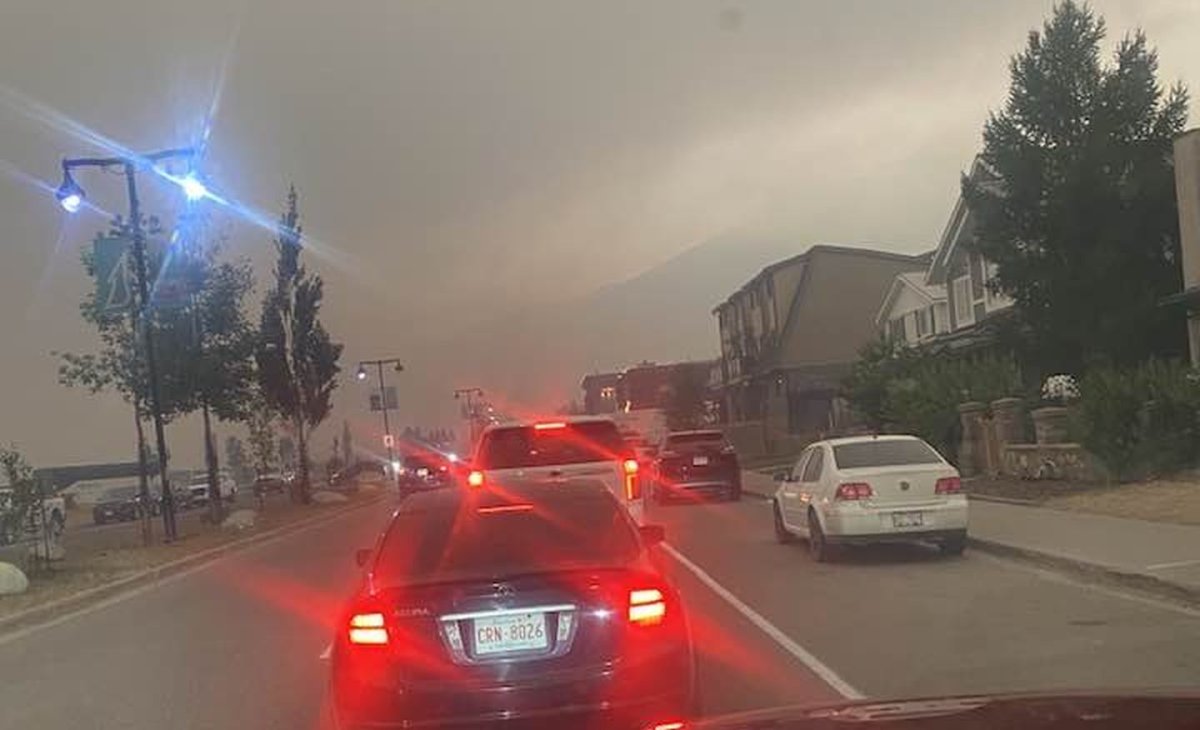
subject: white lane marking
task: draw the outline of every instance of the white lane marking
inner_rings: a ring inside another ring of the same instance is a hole
[[[325,647],[325,648],[318,658],[321,660],[327,660],[331,658],[332,642]]]
[[[1192,559],[1194,560],[1179,561],[1148,565],[1145,569],[1149,571],[1170,569],[1191,566],[1200,564],[1200,559]]]
[[[850,699],[862,699],[867,696],[848,683],[827,665],[742,601],[698,566],[670,545],[664,543],[663,548],[698,579],[789,653],[844,697]]]
[[[364,504],[362,508],[351,508],[340,514],[332,516],[326,521],[315,521],[309,525],[258,541],[242,547],[238,547],[195,566],[118,594],[111,597],[55,617],[44,622],[31,625],[0,635],[0,646],[108,607],[176,582],[195,573],[212,568],[217,564],[231,558],[255,552],[314,528],[319,529],[335,523],[352,515],[358,515],[368,506]]]

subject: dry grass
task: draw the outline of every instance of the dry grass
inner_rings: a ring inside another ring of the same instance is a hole
[[[192,519],[180,522],[181,539],[173,543],[141,546],[138,523],[128,523],[115,545],[112,540],[96,543],[81,542],[74,546],[68,545],[66,558],[52,567],[30,574],[30,588],[23,594],[0,597],[0,617],[12,614],[118,580],[233,541],[309,518],[323,511],[335,511],[339,508],[373,499],[377,493],[361,491],[345,504],[300,506],[281,500],[268,503],[267,509],[259,514],[254,528],[242,531],[218,528],[201,519]]]
[[[1045,507],[1152,521],[1200,525],[1200,472],[1187,472],[1165,478],[1120,484],[1078,483],[1059,481],[1029,481],[999,478],[974,478],[965,484],[969,493],[1023,500]]]

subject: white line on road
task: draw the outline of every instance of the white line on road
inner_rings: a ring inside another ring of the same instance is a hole
[[[1183,567],[1192,566],[1200,564],[1200,559],[1194,559],[1192,560],[1180,561],[1155,564],[1146,566],[1146,570],[1151,571],[1160,570],[1164,570]]]
[[[827,665],[742,601],[698,566],[669,544],[663,544],[663,548],[692,574],[784,649],[844,697],[851,699],[862,699],[867,696],[848,683]]]

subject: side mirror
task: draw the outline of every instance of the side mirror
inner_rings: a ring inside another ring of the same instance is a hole
[[[791,480],[791,474],[790,470],[782,470],[774,473],[774,481],[778,483],[782,482],[786,482]]]
[[[355,553],[355,558],[356,564],[360,567],[364,567],[370,559],[372,551],[369,549],[358,549]]]
[[[664,525],[652,524],[650,525],[643,525],[639,526],[639,533],[643,542],[648,546],[652,546],[660,544],[664,542],[666,538]]]

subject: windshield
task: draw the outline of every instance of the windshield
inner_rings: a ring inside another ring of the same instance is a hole
[[[1200,0],[0,0],[0,730],[84,728],[703,730],[734,714],[866,700],[884,705],[803,717],[802,725],[1009,725],[1116,721],[1115,711],[1039,706],[1009,724],[963,708],[979,697],[1198,691],[1200,680]],[[479,513],[471,505],[521,501],[533,487],[569,494],[591,482],[618,504],[539,501],[533,509]],[[565,596],[544,573],[557,569],[604,588]],[[793,721],[746,715],[732,725],[789,728]]]
[[[834,445],[832,449],[837,467],[843,469],[851,469],[909,465],[940,464],[941,460],[937,453],[925,443],[917,440],[897,440],[885,439],[871,441]]]
[[[478,457],[478,466],[487,469],[503,469],[620,460],[625,449],[625,445],[615,425],[610,422],[564,424],[554,423],[532,426],[498,428],[484,434]]]

